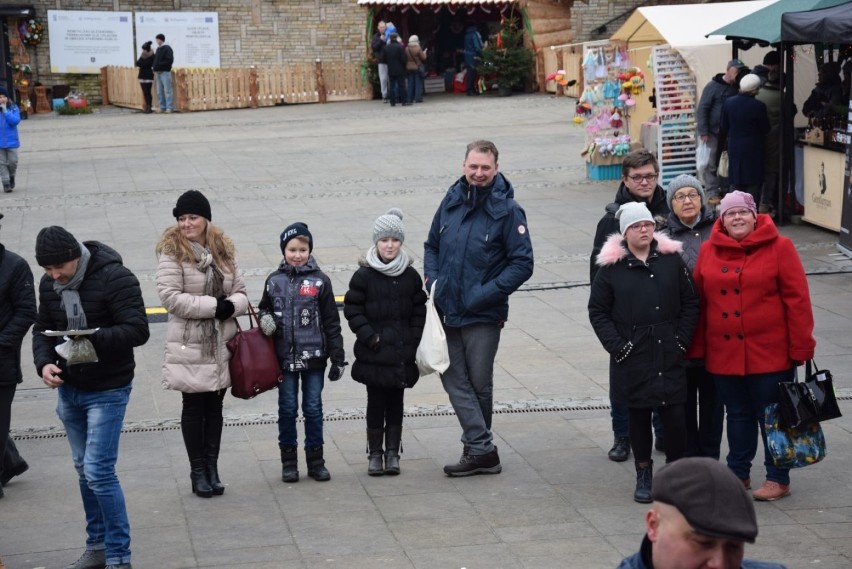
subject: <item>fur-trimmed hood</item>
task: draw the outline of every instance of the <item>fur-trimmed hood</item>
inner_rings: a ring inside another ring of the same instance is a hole
[[[623,236],[618,233],[614,233],[607,238],[597,257],[596,264],[600,266],[607,266],[612,265],[626,258],[630,254],[624,240]],[[660,254],[680,254],[683,249],[682,243],[671,238],[665,234],[659,231],[655,231],[652,243],[652,253],[656,252]]]

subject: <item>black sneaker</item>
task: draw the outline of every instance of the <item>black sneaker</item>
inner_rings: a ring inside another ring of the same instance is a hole
[[[623,462],[628,459],[630,452],[630,442],[628,437],[615,437],[613,447],[609,450],[608,455],[609,459],[616,462]]]
[[[87,548],[78,560],[74,563],[65,567],[65,569],[104,569],[106,565],[105,550],[88,550]]]
[[[483,455],[476,455],[468,454],[461,457],[459,463],[455,464],[445,465],[444,470],[445,474],[452,477],[468,476],[478,474],[497,474],[501,472],[502,468],[496,446],[494,450]]]

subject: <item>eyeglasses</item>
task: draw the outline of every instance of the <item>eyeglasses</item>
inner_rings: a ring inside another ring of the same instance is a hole
[[[654,222],[647,221],[649,222],[639,222],[634,224],[629,227],[629,229],[634,229],[638,231],[652,231],[656,226]]]
[[[725,212],[723,216],[728,219],[732,219],[736,217],[747,217],[753,215],[753,212],[749,209],[736,209],[734,210],[729,210]]]
[[[678,194],[673,197],[673,200],[679,202],[683,202],[688,199],[693,201],[697,200],[701,195],[697,192],[691,192],[684,194]]]
[[[658,174],[648,174],[644,175],[634,175],[626,176],[635,183],[639,183],[643,181],[649,182],[653,182],[658,178]]]

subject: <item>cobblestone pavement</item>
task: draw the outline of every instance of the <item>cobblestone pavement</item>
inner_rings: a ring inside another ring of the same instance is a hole
[[[535,276],[514,296],[495,368],[495,432],[504,468],[502,475],[458,480],[444,477],[440,465],[458,459],[460,431],[437,377],[425,377],[407,394],[401,477],[371,478],[366,475],[363,387],[348,379],[325,385],[326,447],[332,482],[281,484],[276,435],[276,399],[272,393],[247,401],[227,397],[221,471],[228,490],[220,499],[200,500],[190,493],[187,463],[179,430],[180,396],[159,388],[165,324],[152,323],[149,344],[137,350],[138,368],[118,467],[132,522],[134,566],[141,569],[206,567],[287,568],[599,568],[613,567],[640,544],[645,507],[632,502],[632,464],[607,461],[611,435],[608,417],[606,358],[587,321],[588,253],[596,224],[617,183],[587,181],[580,155],[584,131],[572,125],[573,101],[538,95],[506,98],[430,97],[425,104],[402,108],[367,102],[171,115],[145,115],[111,108],[83,117],[34,116],[19,127],[23,143],[15,192],[0,196],[1,242],[33,262],[34,238],[41,226],[60,224],[82,239],[99,239],[115,247],[140,279],[147,305],[156,306],[154,244],[170,219],[176,197],[189,188],[203,191],[212,203],[213,219],[234,239],[251,298],[258,301],[264,278],[280,261],[277,237],[283,227],[296,220],[308,222],[316,241],[315,254],[340,295],[369,243],[373,220],[392,206],[405,211],[407,246],[420,269],[427,226],[445,190],[461,172],[464,145],[477,137],[493,139],[501,151],[500,166],[527,212],[536,255]],[[851,420],[852,370],[852,262],[836,253],[836,235],[809,225],[788,225],[781,231],[794,239],[807,271],[816,315],[819,364],[834,371],[846,417],[825,424],[830,456],[822,463],[793,474],[793,495],[779,502],[756,504],[762,532],[748,556],[785,562],[791,568],[847,568],[852,566]],[[12,428],[32,469],[9,484],[0,506],[0,553],[10,569],[61,567],[77,558],[84,542],[82,511],[67,445],[54,412],[56,394],[43,387],[31,367],[29,340],[24,345],[25,380],[15,399]],[[346,334],[350,362],[352,337]]]

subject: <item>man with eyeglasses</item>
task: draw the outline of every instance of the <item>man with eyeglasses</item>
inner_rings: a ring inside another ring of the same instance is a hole
[[[643,202],[654,217],[658,226],[662,224],[670,212],[665,190],[657,184],[659,166],[655,155],[644,149],[638,149],[628,154],[622,164],[622,179],[613,202],[605,206],[605,213],[598,223],[590,259],[590,285],[594,282],[598,267],[596,263],[598,255],[605,241],[611,234],[619,232],[619,222],[614,215],[623,204],[633,202]],[[614,445],[607,454],[611,461],[622,462],[628,459],[630,452],[629,427],[629,416],[626,408],[611,402],[612,425],[614,436]],[[655,412],[654,425],[657,440],[656,449],[662,451],[664,448],[661,424]]]

